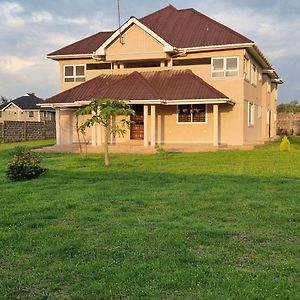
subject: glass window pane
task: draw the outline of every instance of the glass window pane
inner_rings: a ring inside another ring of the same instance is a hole
[[[74,76],[73,71],[73,66],[66,66],[65,69],[65,76]]]
[[[191,122],[191,105],[179,105],[178,108],[178,122]]]
[[[224,77],[224,72],[213,72],[212,75],[212,77]]]
[[[78,77],[77,79],[76,77],[76,82],[85,82],[85,78],[83,77]]]
[[[65,78],[65,82],[74,82],[74,78]]]
[[[193,122],[206,122],[206,105],[202,104],[192,105],[192,110],[193,114],[192,117]]]
[[[236,70],[238,67],[238,59],[236,58],[227,58],[227,70]]]
[[[223,70],[224,68],[224,59],[213,59],[213,69],[214,71]]]
[[[238,72],[236,71],[229,71],[227,72],[226,73],[226,77],[234,77],[238,76]]]
[[[84,72],[85,71],[84,66],[76,66],[76,76],[84,76],[85,75]]]

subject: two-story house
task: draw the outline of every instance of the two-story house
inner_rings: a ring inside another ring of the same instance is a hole
[[[276,134],[276,105],[278,84],[284,83],[276,71],[254,42],[246,37],[193,9],[177,9],[171,5],[139,19],[132,17],[118,30],[110,32],[100,32],[49,54],[48,57],[59,62],[60,68],[60,93],[46,100],[46,104],[56,109],[57,144],[71,144],[77,142],[74,112],[77,108],[88,104],[91,98],[109,99],[121,99],[132,105],[137,114],[135,118],[136,123],[124,137],[111,138],[111,143],[128,143],[138,139],[146,146],[153,146],[159,144],[209,144],[217,147],[221,145],[235,146],[252,145],[274,138]],[[93,146],[101,145],[103,141],[103,133],[100,127],[95,126],[87,130],[87,138]]]
[[[27,93],[22,96],[8,102],[0,105],[0,123],[3,123],[5,121],[26,121],[43,122],[49,120],[55,120],[55,113],[54,109],[50,108],[42,108],[37,104],[43,103],[43,99],[39,98],[33,93]]]

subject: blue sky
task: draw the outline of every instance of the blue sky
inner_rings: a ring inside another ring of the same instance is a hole
[[[6,1],[0,0],[0,95],[13,98],[34,90],[40,97],[49,97],[59,91],[58,64],[46,58],[46,54],[72,42],[102,30],[111,30],[117,28],[117,1],[111,0],[62,0],[56,1],[42,0],[26,0]],[[285,84],[280,87],[279,102],[285,102],[293,99],[300,100],[300,86],[298,79],[300,60],[300,0],[269,0],[265,1],[259,0],[166,0],[121,0],[122,23],[132,16],[140,17],[170,4],[178,8],[193,7],[226,25],[253,39],[285,80]]]

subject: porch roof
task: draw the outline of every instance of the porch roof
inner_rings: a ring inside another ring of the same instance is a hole
[[[234,102],[225,95],[207,83],[202,79],[196,75],[190,70],[165,70],[167,71],[145,72],[134,72],[129,74],[117,75],[106,75],[102,74],[97,77],[45,100],[42,106],[54,106],[54,104],[67,104],[73,106],[77,106],[84,105],[93,98],[104,99],[112,99],[128,101],[130,103],[134,103],[149,104],[153,103],[170,105],[174,104],[195,103],[228,103],[233,104]]]

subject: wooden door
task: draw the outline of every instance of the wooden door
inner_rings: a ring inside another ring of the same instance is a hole
[[[131,116],[131,122],[132,120],[135,124],[131,126],[130,133],[130,139],[135,140],[143,140],[144,138],[144,122],[143,109],[143,105],[133,105],[132,108],[136,113],[136,115],[135,116]]]

